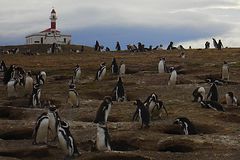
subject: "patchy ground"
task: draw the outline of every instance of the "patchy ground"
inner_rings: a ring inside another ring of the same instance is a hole
[[[225,102],[224,96],[226,92],[233,91],[239,98],[240,76],[240,49],[225,49],[221,51],[215,50],[186,50],[186,59],[181,59],[178,51],[169,52],[167,51],[158,51],[132,54],[125,52],[118,53],[114,52],[110,53],[95,53],[90,51],[79,54],[65,53],[53,55],[41,54],[38,56],[8,55],[1,55],[0,60],[5,60],[7,66],[13,64],[23,67],[26,71],[31,70],[36,73],[37,71],[44,70],[47,74],[47,82],[42,91],[42,101],[52,99],[58,107],[61,118],[70,123],[70,129],[82,154],[78,159],[85,160],[142,160],[159,159],[180,160],[191,159],[222,160],[226,159],[231,160],[236,160],[240,158],[240,108],[227,107],[225,112],[219,112],[208,109],[204,109],[197,103],[192,103],[192,92],[196,87],[200,85],[205,87],[208,92],[210,85],[203,83],[205,78],[211,75],[216,76],[220,76],[221,67],[224,60],[231,62],[230,67],[230,79],[233,83],[218,87],[222,104]],[[0,159],[9,160],[17,160],[19,159],[30,160],[36,159],[40,160],[63,159],[64,155],[56,142],[50,142],[49,145],[37,146],[32,145],[32,130],[37,117],[47,109],[41,108],[28,108],[29,98],[23,97],[9,100],[6,96],[6,87],[0,84]],[[109,118],[108,126],[112,141],[112,147],[115,151],[106,153],[96,152],[91,152],[92,141],[96,135],[96,126],[92,122],[94,119],[96,111],[100,104],[104,96],[110,95],[117,81],[117,76],[110,74],[110,65],[113,57],[115,57],[118,63],[123,59],[127,68],[127,73],[123,78],[124,85],[127,93],[128,101],[120,103],[114,102]],[[133,101],[138,98],[144,100],[154,91],[165,103],[169,116],[162,119],[155,118],[150,124],[150,129],[140,129],[140,123],[131,121],[135,108]],[[80,96],[80,108],[71,108],[66,102],[68,91],[68,83],[73,73],[73,67],[77,64],[81,65],[82,73],[80,83],[76,86]],[[174,86],[167,86],[169,74],[158,74],[157,69],[159,58],[164,56],[168,66],[175,66],[181,68],[181,73],[178,78],[178,85]],[[196,127],[198,134],[186,136],[182,135],[178,127],[172,124],[175,118],[181,116],[189,117]],[[95,75],[100,63],[104,61],[107,63],[107,75],[104,80],[99,82],[94,80]]]

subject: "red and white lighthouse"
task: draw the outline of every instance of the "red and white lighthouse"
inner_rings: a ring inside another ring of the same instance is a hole
[[[50,17],[51,23],[51,30],[54,31],[56,30],[56,22],[57,18],[56,13],[54,9],[52,9]]]
[[[49,19],[51,20],[51,24],[50,28],[48,28],[40,32],[31,34],[26,36],[26,44],[30,45],[31,44],[52,44],[54,43],[63,45],[70,44],[71,44],[71,35],[67,34],[63,34],[58,30],[57,29],[56,21],[57,19],[56,12],[53,8],[51,11],[51,13]]]

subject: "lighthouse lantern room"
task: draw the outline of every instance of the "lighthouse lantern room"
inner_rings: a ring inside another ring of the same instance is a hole
[[[61,34],[62,33],[58,30],[56,28],[57,24],[56,26],[57,17],[56,12],[53,8],[50,15],[51,27],[42,31],[38,33],[33,34],[26,36],[26,44],[30,45],[31,44],[51,44],[55,43],[60,44],[70,44],[71,42],[71,35]]]

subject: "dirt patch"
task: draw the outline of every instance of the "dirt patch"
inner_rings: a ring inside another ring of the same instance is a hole
[[[32,135],[33,131],[32,129],[21,129],[19,130],[14,130],[0,134],[0,139],[7,140],[17,140],[28,139],[32,139]]]
[[[170,141],[166,141],[160,144],[159,147],[158,151],[163,152],[178,152],[183,153],[194,152],[194,144],[192,142],[183,140],[168,140]]]
[[[240,123],[240,116],[235,114],[221,114],[217,116],[218,119],[225,122]]]
[[[134,151],[139,149],[139,148],[130,144],[129,143],[129,142],[122,140],[118,140],[120,141],[111,141],[111,146],[112,150],[117,151]]]
[[[127,156],[121,155],[106,155],[104,156],[97,156],[94,158],[88,159],[91,160],[149,160],[151,159],[147,158],[140,156],[129,156],[125,155]]]

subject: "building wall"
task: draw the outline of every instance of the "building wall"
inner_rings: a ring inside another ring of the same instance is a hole
[[[50,32],[47,33],[35,34],[34,34],[26,37],[26,44],[51,44],[55,43],[64,45],[65,44],[71,44],[71,36],[69,35],[65,35],[57,34],[55,35]]]

